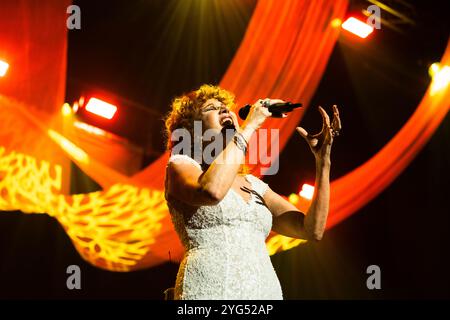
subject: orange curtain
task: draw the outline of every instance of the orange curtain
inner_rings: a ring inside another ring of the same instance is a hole
[[[45,212],[57,219],[63,226],[79,252],[90,263],[109,270],[128,271],[153,266],[169,259],[169,250],[174,260],[180,259],[183,253],[181,245],[173,229],[163,195],[164,172],[168,155],[164,155],[148,167],[132,177],[128,177],[104,164],[101,158],[97,160],[58,132],[58,124],[51,120],[61,104],[62,72],[65,64],[66,34],[55,34],[53,49],[59,51],[48,56],[58,62],[45,61],[44,47],[29,45],[16,46],[17,57],[24,57],[27,68],[16,82],[0,84],[0,111],[7,121],[0,131],[0,210],[21,210],[25,212]],[[301,101],[307,107],[322,75],[340,30],[331,27],[330,22],[336,18],[343,18],[348,1],[278,1],[260,0],[255,10],[242,43],[220,85],[236,94],[238,105],[250,102],[262,97],[275,97],[293,101]],[[401,173],[432,135],[449,110],[450,92],[448,85],[436,91],[437,80],[431,84],[414,114],[394,138],[370,160],[345,176],[331,183],[331,202],[328,227],[335,225],[370,201]],[[105,189],[99,192],[69,196],[61,189],[61,160],[67,160],[67,156]],[[297,110],[284,120],[271,119],[265,124],[265,128],[280,128],[280,151],[284,146],[302,117],[304,110]],[[287,249],[300,242],[273,234],[267,242],[271,253]],[[38,66],[35,72],[27,52],[34,48],[48,66],[45,74]],[[450,65],[450,41],[440,64]],[[51,90],[46,90],[40,85],[33,85],[41,78]],[[63,15],[58,11],[58,18],[51,23],[63,23]],[[12,35],[4,41],[15,42]],[[29,9],[26,14],[37,19]],[[36,34],[36,40],[43,40]],[[50,11],[54,8],[47,3]]]
[[[339,29],[331,27],[330,22],[336,18],[342,19],[344,15],[348,4],[347,0],[333,1],[320,0],[316,1],[298,0],[277,1],[269,0],[260,0],[257,5],[250,21],[244,38],[236,54],[222,80],[220,86],[236,94],[236,100],[238,107],[261,98],[274,97],[291,101],[300,101],[307,106],[315,91],[324,71],[339,34]],[[142,172],[135,175],[132,180],[136,183],[162,189],[164,177],[161,173],[166,165],[169,154],[165,154]],[[294,111],[287,119],[269,119],[263,127],[280,129],[280,151],[281,151],[307,108]],[[257,166],[254,171],[259,172]]]
[[[55,145],[51,144],[45,129],[49,127],[61,128],[59,111],[64,101],[65,91],[67,43],[66,11],[71,2],[67,0],[57,1],[46,0],[42,1],[18,0],[16,1],[2,1],[0,5],[0,59],[9,63],[10,67],[6,75],[0,78],[0,115],[2,122],[0,129],[0,145],[8,151],[22,152],[32,156],[38,161],[47,161],[59,166],[62,170],[60,189],[67,192],[69,184],[69,162],[66,155]],[[40,124],[41,129],[25,120],[19,113],[21,106],[26,114],[33,114]]]
[[[441,75],[441,79],[435,76],[433,80],[413,115],[392,139],[375,155],[365,163],[346,175],[332,182],[330,200],[330,213],[327,227],[332,227],[362,207],[384,190],[409,164],[432,136],[449,111],[450,105],[450,92],[448,83],[450,79],[450,39],[441,61],[441,66],[447,66]],[[441,84],[446,85],[441,89],[437,88]]]

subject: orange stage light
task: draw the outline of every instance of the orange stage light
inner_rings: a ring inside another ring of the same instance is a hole
[[[92,113],[100,116],[107,119],[112,119],[115,114],[117,110],[116,106],[96,98],[90,98],[86,106],[86,111],[88,111]]]
[[[291,193],[288,198],[288,201],[293,204],[296,205],[298,204],[299,200],[299,196],[297,194],[293,193]]]
[[[77,113],[79,109],[79,105],[78,102],[74,102],[73,107],[72,106],[73,113]]]
[[[94,126],[89,125],[89,124],[78,121],[75,121],[74,123],[74,127],[81,129],[88,133],[100,136],[106,136],[106,132],[103,130]]]
[[[72,109],[68,103],[64,103],[61,109],[62,115],[65,117],[67,117],[71,115],[72,113]]]
[[[303,184],[301,191],[299,193],[300,196],[306,199],[312,200],[314,192],[314,187],[308,184]]]
[[[337,28],[341,26],[342,24],[342,20],[338,18],[336,18],[332,20],[331,23],[332,28]]]
[[[366,38],[369,34],[373,32],[374,28],[359,20],[353,17],[349,17],[342,25],[342,28],[362,38]]]
[[[9,64],[7,62],[0,60],[0,77],[3,77],[6,73],[9,67]]]
[[[450,66],[446,65],[442,66],[438,63],[434,63],[429,67],[429,72],[432,77],[432,82],[430,88],[430,96],[434,96],[437,92],[444,91],[449,84],[450,82]]]

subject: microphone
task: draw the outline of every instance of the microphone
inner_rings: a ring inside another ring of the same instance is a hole
[[[283,103],[278,103],[272,104],[268,106],[268,111],[272,113],[272,117],[277,118],[282,118],[284,113],[287,113],[292,111],[296,108],[302,107],[302,103],[281,102]],[[250,111],[251,105],[248,104],[240,108],[238,113],[240,118],[244,121],[246,119]]]

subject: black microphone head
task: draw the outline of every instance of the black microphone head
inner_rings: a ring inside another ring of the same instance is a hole
[[[245,105],[245,106],[239,109],[238,114],[241,119],[244,120],[246,119],[250,111],[251,106],[249,105]]]

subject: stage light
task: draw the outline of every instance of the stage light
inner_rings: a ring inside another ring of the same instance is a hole
[[[9,64],[7,62],[0,60],[0,77],[6,76],[5,75],[9,67]]]
[[[363,22],[353,17],[349,17],[342,25],[342,28],[362,38],[366,38],[369,34],[373,32],[374,28],[370,26]]]
[[[107,119],[112,119],[115,114],[117,110],[116,106],[96,98],[90,98],[85,108],[87,112],[88,111],[92,113]]]
[[[74,113],[77,113],[78,109],[79,111],[79,106],[78,102],[74,102],[73,107],[72,108]]]
[[[84,106],[85,101],[85,97],[83,96],[81,96],[78,101],[78,105],[82,107],[83,106]]]
[[[57,132],[51,129],[48,129],[47,132],[51,139],[54,141],[64,150],[71,156],[76,160],[86,165],[90,162],[88,154],[69,140]]]
[[[288,200],[291,203],[295,205],[297,205],[299,201],[299,196],[297,194],[293,193],[289,195]]]
[[[68,103],[64,103],[62,107],[61,111],[63,115],[64,116],[66,117],[72,114],[72,109]]]
[[[75,127],[85,131],[85,132],[96,135],[101,136],[106,136],[106,132],[103,130],[99,128],[89,125],[89,124],[77,121],[75,121],[74,124]]]
[[[299,193],[300,196],[306,199],[310,200],[313,198],[314,192],[314,187],[310,185],[306,184],[303,184],[301,191]]]
[[[341,26],[342,24],[342,20],[338,18],[336,18],[331,21],[331,25],[333,28],[337,28]]]
[[[432,81],[430,89],[430,94],[433,95],[437,93],[439,91],[443,90],[449,85],[450,81],[450,66],[445,65],[443,67],[438,64],[433,68],[435,69],[432,76]],[[434,65],[436,65],[437,64],[433,64],[430,68]]]
[[[440,63],[438,62],[434,62],[436,63],[431,64],[428,70],[430,77],[434,77],[434,76],[440,69]]]

